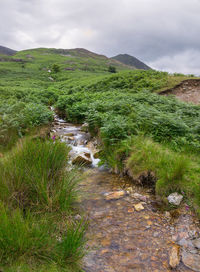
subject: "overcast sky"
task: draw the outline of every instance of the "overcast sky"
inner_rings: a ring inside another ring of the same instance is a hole
[[[133,55],[152,67],[161,70],[172,72],[192,73],[200,75],[200,0],[0,0],[0,45],[6,46],[13,49],[19,50],[38,47],[75,48],[80,47],[109,56],[113,56],[120,53],[127,53]]]

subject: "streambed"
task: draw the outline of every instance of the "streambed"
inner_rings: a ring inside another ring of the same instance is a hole
[[[93,157],[96,151],[96,147],[88,133],[82,131],[81,126],[70,124],[55,116],[55,121],[52,130],[53,135],[59,136],[61,140],[71,146],[71,160],[84,153],[90,161],[90,167],[86,168],[84,174],[84,178],[80,185],[81,196],[80,201],[81,207],[88,216],[89,220],[89,228],[87,233],[88,241],[87,246],[88,252],[83,261],[83,267],[85,272],[111,272],[152,271],[156,272],[163,271],[171,271],[169,260],[173,258],[173,253],[175,249],[175,255],[180,256],[180,262],[175,271],[200,271],[200,249],[194,246],[193,242],[198,240],[200,236],[198,221],[192,211],[183,203],[177,210],[169,212],[162,211],[155,198],[147,189],[134,185],[128,178],[119,176],[111,173],[107,170],[98,166],[99,159]]]

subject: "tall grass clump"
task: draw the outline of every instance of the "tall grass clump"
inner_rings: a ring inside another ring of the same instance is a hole
[[[64,231],[58,236],[55,225],[45,216],[39,219],[31,213],[24,214],[20,209],[18,209],[11,211],[0,202],[0,261],[1,265],[12,264],[16,262],[28,263],[30,264],[35,262],[40,263],[53,263],[63,267],[67,265],[77,265],[85,254],[84,248],[85,240],[84,236],[86,225],[83,221],[77,224],[69,225],[71,224],[66,224],[66,230]]]
[[[64,209],[70,206],[75,196],[75,186],[78,178],[71,172],[66,172],[65,168],[68,162],[68,155],[69,149],[64,143],[49,141],[44,141],[36,139],[29,139],[18,144],[18,146],[11,152],[5,158],[0,165],[0,199],[12,207],[19,207],[25,209],[42,209],[49,210]]]
[[[154,142],[150,139],[142,136],[135,136],[132,141],[133,144],[131,149],[131,153],[127,161],[126,166],[134,177],[140,175],[145,171],[149,171],[154,173],[157,179],[156,186],[156,193],[160,195],[167,195],[175,191],[181,191],[184,187],[187,181],[186,177],[189,170],[190,162],[188,158],[184,155],[179,154],[170,150],[162,145]]]
[[[19,271],[17,268],[22,267],[22,271],[51,271],[51,266],[53,271],[79,271],[80,265],[80,261],[84,254],[85,236],[86,223],[82,220],[78,223],[74,222],[72,215],[75,210],[73,205],[77,196],[77,183],[79,180],[77,169],[67,171],[69,147],[59,141],[43,140],[36,138],[29,138],[19,142],[17,146],[0,160],[0,263],[3,268]],[[44,270],[40,267],[44,266]],[[29,270],[25,270],[28,266]]]
[[[47,223],[43,220],[43,222],[37,221],[33,217],[29,212],[25,218],[22,210],[18,209],[11,211],[2,204],[4,203],[0,203],[0,259],[0,264],[7,264],[11,263],[19,258],[23,258],[24,259],[29,258],[33,258],[44,259],[49,258],[51,251],[51,239],[49,235],[49,227]]]

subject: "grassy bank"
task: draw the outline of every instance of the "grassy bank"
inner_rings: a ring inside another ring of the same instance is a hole
[[[66,171],[66,166],[68,162],[68,155],[69,149],[66,145],[59,142],[54,142],[50,140],[42,140],[38,138],[20,140],[18,145],[0,159],[0,262],[0,267],[4,271],[80,271],[80,263],[81,259],[84,254],[84,239],[85,223],[82,221],[75,221],[73,216],[76,212],[74,205],[77,195],[77,183],[79,180],[79,174],[76,170]]]

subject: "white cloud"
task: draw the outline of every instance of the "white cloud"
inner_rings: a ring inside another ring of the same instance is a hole
[[[0,44],[17,50],[38,47],[58,47],[63,48],[84,47],[91,50],[111,56],[119,53],[128,53],[139,58],[148,64],[151,64],[156,68],[164,67],[164,69],[169,70],[179,69],[191,73],[196,73],[199,66],[199,50],[200,38],[199,34],[200,24],[199,14],[200,14],[200,0],[95,0],[0,0]],[[172,65],[173,61],[178,60],[180,65]]]

